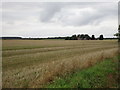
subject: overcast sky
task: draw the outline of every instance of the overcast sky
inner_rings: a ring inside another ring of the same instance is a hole
[[[117,32],[118,24],[118,3],[103,3],[81,2],[66,2],[68,3],[62,2],[43,2],[45,3],[39,2],[5,2],[3,3],[2,4],[2,25],[3,27],[2,36],[13,36],[32,37],[45,37],[64,36],[70,36],[74,34],[87,34],[91,35],[93,34],[97,37],[101,34],[102,34],[106,37],[113,37],[113,34]]]

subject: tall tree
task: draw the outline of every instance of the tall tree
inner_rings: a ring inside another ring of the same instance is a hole
[[[86,37],[85,36],[84,34],[81,34],[80,37],[82,40]]]
[[[102,34],[101,36],[100,34],[99,40],[103,40],[104,39]]]
[[[85,38],[88,40],[91,38],[88,34],[85,34]]]
[[[118,30],[119,34],[118,35],[118,40],[120,43],[120,26],[119,24]]]
[[[76,35],[72,35],[72,40],[77,40],[77,36]]]
[[[78,34],[77,37],[80,38],[80,34]]]
[[[95,40],[95,36],[93,34],[91,40]]]

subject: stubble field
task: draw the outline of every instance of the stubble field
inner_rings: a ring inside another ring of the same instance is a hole
[[[90,67],[96,63],[101,61],[106,58],[110,58],[116,56],[118,53],[118,45],[117,40],[91,40],[82,40],[84,41],[78,40],[3,40],[2,43],[2,56],[3,76],[3,88],[24,88],[22,87],[35,88],[42,87],[49,82],[51,82],[57,77],[70,73],[74,72],[77,70],[79,70]]]

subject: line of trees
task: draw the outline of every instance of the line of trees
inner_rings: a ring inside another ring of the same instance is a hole
[[[95,38],[95,35],[92,35],[91,37],[87,34],[80,34],[82,35],[78,34],[80,35],[73,35],[70,37],[66,37],[65,40],[103,40],[104,39],[103,35],[101,35],[97,38]]]
[[[93,34],[91,37],[87,34],[80,34],[82,35],[78,34],[80,35],[73,35],[70,37],[55,37],[41,38],[30,38],[29,36],[29,38],[15,37],[0,37],[0,39],[5,39],[3,40],[8,39],[16,39],[29,40],[39,40],[52,39],[58,39],[71,40],[97,40],[97,39],[101,40],[105,39],[103,38],[103,34],[102,36],[101,34],[99,38],[95,38],[95,36]]]
[[[51,39],[59,39],[72,40],[97,40],[110,39],[118,39],[119,43],[120,41],[120,24],[118,28],[118,33],[114,34],[114,36],[118,37],[116,38],[104,38],[103,35],[101,35],[97,38],[95,38],[95,35],[92,35],[91,37],[87,34],[83,34],[79,35],[81,34],[77,35],[73,35],[69,37],[55,37],[41,38],[29,38],[15,37],[0,37],[0,39],[6,40],[7,39],[16,39],[29,40],[38,40]]]
[[[3,40],[8,39],[22,39],[22,37],[0,37],[0,39],[5,39]]]

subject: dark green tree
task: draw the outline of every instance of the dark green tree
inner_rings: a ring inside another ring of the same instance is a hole
[[[100,35],[99,40],[103,40],[104,39],[103,35]]]
[[[77,36],[76,35],[72,35],[72,40],[77,40]]]
[[[92,38],[87,34],[84,35],[86,40],[90,40]]]
[[[119,24],[118,31],[118,40],[120,43],[120,26]]]
[[[95,40],[95,36],[93,34],[91,40]]]
[[[80,38],[80,34],[76,36],[78,37],[79,38]]]
[[[70,37],[66,37],[65,40],[70,40]]]
[[[80,37],[82,40],[86,37],[85,36],[84,34],[81,34]]]

